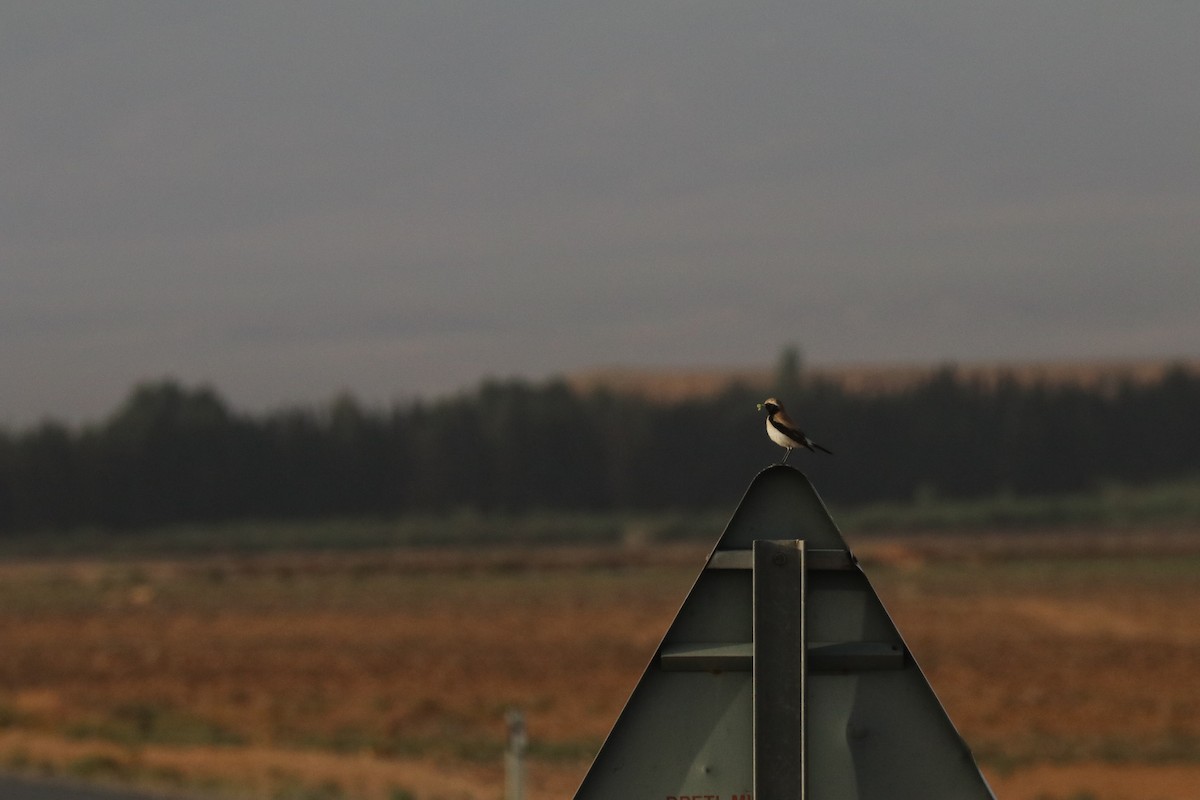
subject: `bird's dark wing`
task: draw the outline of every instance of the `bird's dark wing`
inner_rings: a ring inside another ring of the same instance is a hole
[[[779,422],[776,418],[772,417],[770,421],[773,427],[802,446],[811,450],[815,448],[828,454],[832,455],[832,451],[814,442],[798,429]]]
[[[782,423],[773,416],[769,419],[771,424],[777,431],[799,443],[803,444],[807,439],[803,432],[795,428]]]

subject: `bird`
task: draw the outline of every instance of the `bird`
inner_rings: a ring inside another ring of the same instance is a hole
[[[781,464],[785,463],[793,449],[804,448],[813,451],[819,450],[832,456],[832,451],[813,441],[803,433],[793,420],[789,417],[783,405],[776,398],[772,397],[757,405],[758,410],[767,410],[766,429],[768,435],[773,442],[785,448],[786,452]]]

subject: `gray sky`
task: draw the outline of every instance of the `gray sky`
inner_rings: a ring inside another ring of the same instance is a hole
[[[694,366],[771,364],[785,343],[799,343],[812,363],[1200,355],[1200,3],[1087,1],[882,3],[643,0],[463,2],[67,2],[15,0],[0,10],[0,424],[101,419],[140,380],[167,376],[214,385],[238,409],[321,403],[345,389],[372,404],[469,387],[486,375],[533,377],[606,364]]]

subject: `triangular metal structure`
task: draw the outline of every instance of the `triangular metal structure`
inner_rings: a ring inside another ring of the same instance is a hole
[[[575,795],[577,800],[993,800],[994,795],[808,479],[798,470],[780,465],[763,470],[752,482]]]

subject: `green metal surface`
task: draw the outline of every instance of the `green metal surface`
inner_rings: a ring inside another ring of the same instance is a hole
[[[791,540],[758,540],[754,542],[752,571],[753,603],[754,797],[758,800],[801,800],[805,799],[805,683],[807,668],[807,640],[805,634],[805,604],[806,568],[804,539]]]
[[[752,482],[578,790],[575,800],[750,800],[755,783],[754,550],[756,541],[803,540],[805,551],[803,641],[809,664],[805,674],[793,663],[795,684],[802,687],[808,797],[814,800],[995,800],[975,763],[808,480],[794,468],[779,465],[761,472]],[[758,738],[794,736],[795,720],[788,720],[784,731],[759,729]],[[802,655],[770,656],[803,663]],[[774,672],[790,668],[787,663],[771,665]]]

